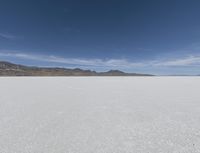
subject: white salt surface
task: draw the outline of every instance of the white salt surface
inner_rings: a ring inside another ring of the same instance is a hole
[[[196,77],[51,77],[15,77],[11,78],[0,78],[0,153],[200,153],[200,78]]]

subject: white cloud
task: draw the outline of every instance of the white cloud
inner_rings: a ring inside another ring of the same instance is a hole
[[[161,61],[153,64],[156,66],[192,66],[196,65],[195,66],[199,65],[200,67],[200,56],[190,56],[186,57],[177,59],[164,61],[162,63]]]
[[[106,67],[120,67],[127,68],[137,66],[144,66],[143,63],[138,63],[130,62],[125,59],[110,59],[106,60],[100,59],[90,59],[72,58],[65,58],[56,56],[52,56],[36,55],[31,54],[17,53],[0,53],[0,57],[11,57],[24,59],[40,61],[56,63],[65,64],[75,65],[86,66]]]
[[[140,62],[133,62],[126,59],[106,59],[108,60],[102,59],[93,59],[73,58],[67,58],[55,56],[38,55],[22,53],[10,53],[3,51],[1,52],[0,53],[0,57],[8,57],[24,59],[31,60],[47,62],[64,64],[69,65],[85,66],[114,68],[130,68],[149,67],[163,67],[161,66],[167,67],[180,66],[178,67],[189,66],[200,66],[200,56],[189,56],[182,58],[172,59],[164,60],[158,59],[160,60],[155,60]]]

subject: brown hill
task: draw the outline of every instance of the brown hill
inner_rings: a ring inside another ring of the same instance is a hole
[[[61,68],[51,68],[37,67],[33,67],[15,64],[9,62],[1,61],[0,62],[0,76],[151,76],[153,75],[145,74],[131,73],[127,73],[117,70],[112,70],[105,72],[99,72],[88,70],[84,70],[77,68],[73,69]]]

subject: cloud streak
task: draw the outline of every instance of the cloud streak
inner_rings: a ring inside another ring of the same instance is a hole
[[[7,57],[18,58],[22,59],[40,61],[47,62],[64,64],[69,65],[89,66],[100,67],[119,67],[126,68],[140,66],[144,66],[143,63],[138,63],[130,62],[125,59],[111,59],[107,60],[99,59],[91,59],[73,58],[66,58],[55,56],[36,55],[31,54],[17,53],[0,53],[0,57]]]
[[[95,67],[114,68],[131,68],[150,67],[172,67],[177,66],[175,67],[195,66],[200,66],[200,56],[189,56],[181,58],[164,60],[155,60],[140,62],[133,62],[126,59],[106,59],[108,60],[102,59],[93,59],[73,58],[67,58],[55,56],[38,55],[22,53],[16,53],[0,52],[0,57],[5,57],[22,59],[38,61],[46,62],[63,64],[67,65],[82,66]]]
[[[0,37],[5,38],[3,39],[8,39],[12,40],[18,38],[16,36],[9,34],[4,33],[0,33]]]
[[[190,56],[186,57],[178,59],[171,60],[163,62],[158,63],[155,65],[162,66],[200,66],[200,56]]]

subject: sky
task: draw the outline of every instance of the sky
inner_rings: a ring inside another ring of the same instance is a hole
[[[188,75],[193,75],[200,74],[200,0],[95,0],[1,0],[0,3],[0,61],[8,61],[20,64],[35,66],[54,67],[78,68],[89,69],[99,71],[106,71],[112,69],[117,69],[127,72],[148,73],[160,75],[177,75],[181,74]]]

